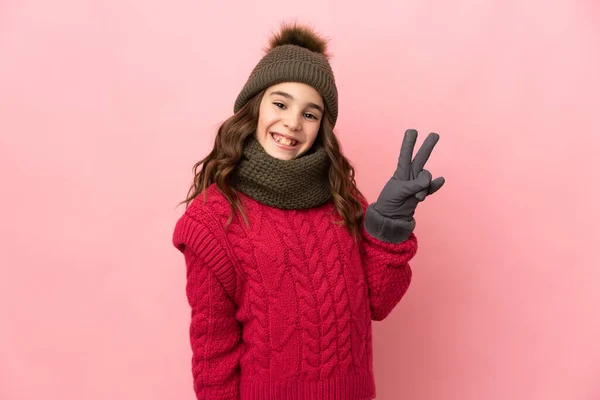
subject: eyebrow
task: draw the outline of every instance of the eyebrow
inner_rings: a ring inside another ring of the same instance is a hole
[[[286,92],[280,91],[275,91],[270,93],[271,96],[275,95],[279,95],[283,97],[287,98],[293,101],[294,97],[290,94]],[[321,112],[323,115],[324,113],[324,109],[320,105],[310,102],[306,104],[309,107],[314,108]]]

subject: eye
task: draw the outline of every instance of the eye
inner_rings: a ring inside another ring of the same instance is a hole
[[[307,118],[317,120],[319,119],[314,115],[309,113],[305,113],[304,116]]]
[[[273,104],[277,107],[281,109],[285,109],[285,105],[283,103],[279,102],[274,102]]]

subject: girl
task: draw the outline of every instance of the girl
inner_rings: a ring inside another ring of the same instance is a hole
[[[433,179],[424,166],[439,137],[432,132],[412,161],[417,132],[411,129],[405,133],[397,169],[374,204],[369,205],[356,186],[353,167],[343,155],[333,130],[338,116],[337,89],[323,39],[308,27],[286,24],[272,38],[266,54],[255,67],[235,102],[234,114],[219,127],[212,152],[194,166],[195,179],[186,199],[186,210],[175,227],[173,243],[184,255],[187,267],[187,295],[192,312],[190,331],[194,388],[198,399],[362,400],[375,398],[372,356],[371,320],[382,321],[405,294],[411,279],[409,261],[417,251],[413,214],[418,203],[443,186],[444,178]]]

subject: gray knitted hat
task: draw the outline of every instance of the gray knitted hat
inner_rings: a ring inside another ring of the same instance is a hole
[[[254,68],[247,81],[236,100],[233,112],[238,112],[251,98],[261,91],[271,86],[285,82],[298,82],[308,84],[320,93],[324,101],[329,116],[334,126],[338,116],[338,108],[337,89],[332,69],[329,63],[325,40],[310,28],[293,24],[295,25],[283,25],[280,32],[271,38],[270,45],[265,55]]]

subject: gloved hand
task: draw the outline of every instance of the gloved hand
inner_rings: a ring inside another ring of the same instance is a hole
[[[376,202],[372,204],[367,208],[364,222],[365,230],[372,236],[383,241],[394,243],[399,243],[408,239],[415,226],[414,214],[418,203],[441,188],[445,181],[444,177],[439,177],[433,180],[430,172],[424,169],[425,164],[429,158],[432,151],[439,139],[439,135],[435,133],[430,133],[412,161],[412,156],[418,133],[412,129],[408,129],[405,133],[396,171],[381,192]]]

